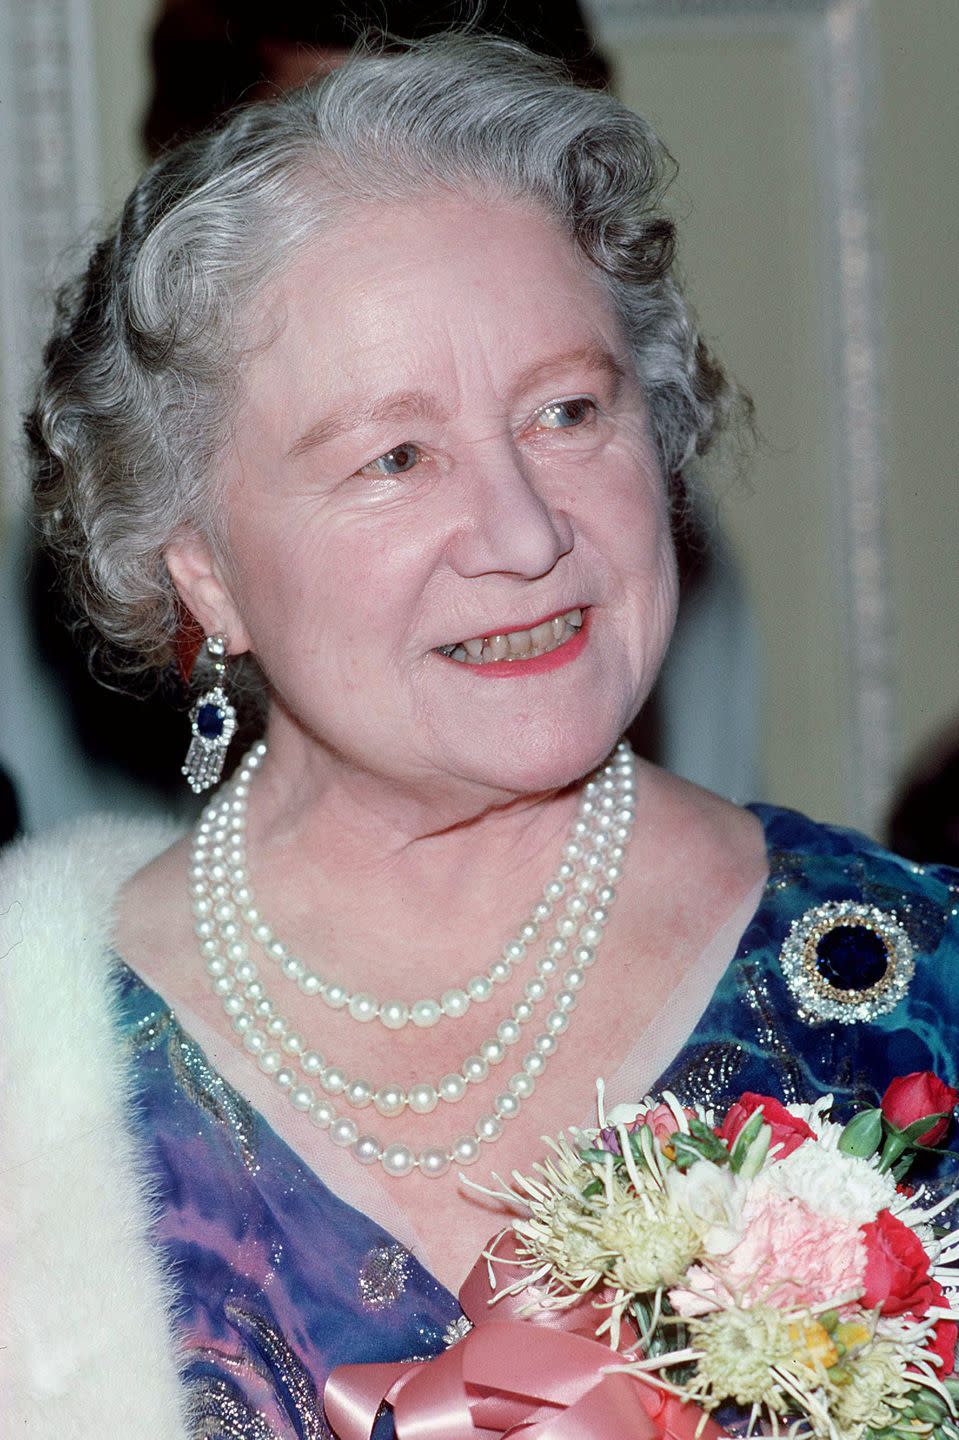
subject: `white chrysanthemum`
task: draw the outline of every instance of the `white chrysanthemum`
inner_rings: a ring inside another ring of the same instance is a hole
[[[697,1233],[670,1204],[662,1191],[636,1196],[619,1195],[615,1204],[597,1217],[598,1238],[610,1256],[608,1272],[615,1286],[632,1293],[646,1293],[677,1282],[698,1253],[699,1241]]]
[[[794,1150],[792,1154],[764,1169],[754,1182],[758,1193],[772,1192],[800,1199],[816,1214],[857,1226],[874,1220],[879,1211],[892,1205],[896,1199],[896,1183],[890,1173],[881,1174],[871,1161],[846,1154],[825,1144],[809,1142]]]

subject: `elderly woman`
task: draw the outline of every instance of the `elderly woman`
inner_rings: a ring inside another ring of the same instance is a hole
[[[251,110],[155,164],[63,303],[30,427],[42,521],[101,644],[131,668],[167,668],[195,620],[206,638],[185,772],[197,790],[214,783],[254,668],[267,703],[265,732],[186,837],[103,820],[12,853],[5,869],[8,1128],[16,1238],[6,1352],[16,1386],[12,1432],[41,1436],[324,1436],[323,1383],[335,1363],[434,1355],[463,1330],[455,1288],[497,1224],[497,1214],[459,1179],[529,1166],[543,1135],[589,1119],[600,1074],[612,1103],[667,1084],[685,1101],[717,1102],[748,1088],[793,1099],[875,1097],[896,1071],[930,1069],[956,1080],[955,877],[901,863],[862,839],[771,808],[741,809],[638,762],[618,741],[650,691],[670,635],[677,595],[669,516],[672,483],[742,404],[701,340],[673,273],[673,229],[661,206],[668,158],[644,121],[507,43],[452,39],[421,45],[399,58],[358,58],[314,88]]]

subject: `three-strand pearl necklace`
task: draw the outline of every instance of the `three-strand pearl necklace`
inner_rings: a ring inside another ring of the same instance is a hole
[[[558,868],[520,928],[488,970],[444,991],[438,999],[426,997],[411,1002],[350,991],[341,982],[324,978],[291,953],[260,914],[251,890],[246,851],[246,815],[251,782],[267,751],[263,742],[253,747],[232,781],[207,804],[196,829],[189,868],[195,932],[212,986],[243,1045],[298,1110],[365,1166],[379,1162],[390,1176],[406,1176],[414,1170],[433,1178],[478,1160],[482,1142],[494,1143],[535,1087],[558,1048],[597,955],[621,874],[634,819],[634,755],[621,743],[610,760],[585,786]],[[486,1004],[546,938],[522,994],[484,1042],[454,1071],[404,1087],[350,1076],[297,1035],[267,991],[251,952],[260,952],[288,982],[354,1022],[398,1030],[410,1024],[422,1028],[465,1015],[473,1004]],[[405,1142],[384,1143],[332,1101],[358,1112],[372,1108],[388,1122],[405,1113],[429,1114],[442,1103],[454,1105],[491,1078],[548,1002],[547,1012],[518,1068],[475,1125],[448,1144],[416,1150]]]

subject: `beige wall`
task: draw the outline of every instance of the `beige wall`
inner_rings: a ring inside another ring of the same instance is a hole
[[[821,249],[815,144],[817,91],[801,38],[769,29],[746,36],[687,28],[621,43],[616,60],[623,97],[656,122],[682,166],[676,201],[685,219],[685,268],[707,332],[756,401],[764,441],[748,489],[716,477],[721,523],[734,543],[755,601],[767,656],[764,762],[769,796],[820,816],[846,820],[856,813],[842,762],[850,727],[848,661],[840,615],[843,589],[836,535],[834,413],[823,298],[833,278],[822,271],[835,259]],[[959,49],[959,7],[951,0],[877,0],[873,7],[878,70],[871,182],[882,265],[883,450],[888,475],[889,591],[893,609],[894,759],[898,769],[959,709],[959,631],[954,558],[959,528],[955,274],[957,261],[959,118],[952,62]],[[105,195],[112,206],[120,202],[140,163],[135,137],[146,97],[146,40],[153,0],[94,0]]]

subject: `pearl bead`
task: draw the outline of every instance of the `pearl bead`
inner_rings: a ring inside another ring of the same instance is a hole
[[[350,1017],[361,1023],[367,1023],[376,1018],[378,1007],[376,999],[373,995],[364,992],[360,992],[353,995],[348,1006]]]
[[[603,906],[595,906],[589,910],[589,918],[590,922],[598,926],[603,926],[607,924],[609,919],[608,911]]]
[[[472,1000],[479,1003],[484,1003],[490,998],[493,992],[493,984],[486,975],[477,975],[470,979],[466,987],[469,995]]]
[[[322,989],[322,982],[319,976],[310,971],[306,971],[296,978],[298,987],[304,995],[310,996],[314,996],[320,993]]]
[[[505,1055],[505,1045],[498,1039],[488,1039],[482,1043],[480,1048],[482,1057],[493,1065],[500,1063]]]
[[[557,867],[557,879],[563,882],[567,882],[575,875],[575,867],[569,861],[565,860]]]
[[[406,1025],[410,1017],[409,1007],[404,1003],[396,999],[386,1001],[380,1006],[379,1015],[379,1020],[384,1027],[391,1030],[398,1030]]]
[[[221,998],[231,993],[234,987],[234,982],[232,976],[228,975],[222,975],[215,979],[212,987],[215,993]]]
[[[412,1151],[406,1146],[402,1144],[390,1144],[382,1153],[380,1158],[383,1168],[390,1176],[399,1177],[408,1175],[412,1170],[416,1162]]]
[[[373,1101],[375,1107],[380,1114],[387,1118],[391,1118],[401,1113],[406,1104],[406,1093],[399,1085],[391,1084],[382,1087],[374,1094]]]
[[[526,944],[532,943],[538,936],[540,931],[540,925],[534,918],[524,923],[519,933],[521,940]]]
[[[270,928],[266,923],[261,921],[253,927],[253,933],[254,939],[263,946],[268,946],[272,939],[272,932]]]
[[[256,965],[248,959],[248,948],[244,941],[234,941],[228,946],[227,955],[229,959],[235,966],[235,972],[238,979],[245,982],[256,978],[257,972]]]
[[[457,988],[452,988],[447,990],[442,994],[440,1002],[444,1014],[451,1018],[460,1018],[465,1015],[469,1007],[470,1001],[469,997],[464,990]]]
[[[529,1000],[536,1003],[542,1000],[545,996],[547,992],[547,986],[541,978],[533,978],[527,982],[524,988],[524,993]]]
[[[209,975],[214,978],[218,978],[226,973],[227,969],[226,961],[217,955],[207,961],[206,969]]]
[[[274,1078],[279,1088],[288,1092],[294,1087],[296,1080],[296,1074],[290,1067],[285,1066],[274,1073]]]
[[[275,1039],[280,1039],[285,1035],[287,1027],[286,1021],[281,1017],[274,1015],[268,1022],[267,1027],[267,1031],[270,1036]]]
[[[342,1009],[348,1003],[349,995],[345,987],[339,984],[331,984],[326,986],[322,993],[325,1003],[334,1010]]]
[[[577,1001],[577,996],[571,991],[563,989],[556,994],[554,1001],[557,1010],[568,1012],[572,1011],[576,1007]]]
[[[519,1100],[528,1099],[535,1090],[535,1080],[525,1071],[512,1075],[508,1082],[508,1090]]]
[[[306,1074],[313,1076],[319,1075],[323,1069],[325,1063],[324,1058],[319,1052],[313,1051],[308,1051],[303,1054],[301,1058],[301,1067]]]
[[[568,944],[566,940],[560,937],[552,937],[546,948],[548,954],[554,957],[561,958],[566,954],[568,948]]]
[[[558,963],[555,958],[548,956],[542,956],[538,962],[537,969],[540,976],[548,979],[554,975],[558,969]]]
[[[464,1078],[470,1083],[476,1084],[485,1081],[489,1072],[489,1065],[486,1059],[478,1055],[472,1055],[465,1060],[462,1071]]]
[[[550,1033],[546,1033],[537,1036],[533,1043],[536,1051],[543,1056],[550,1057],[555,1053],[557,1046],[557,1041],[555,1036]]]
[[[500,1137],[503,1131],[502,1121],[496,1115],[487,1115],[478,1120],[475,1128],[475,1132],[479,1140],[488,1143],[492,1143]]]
[[[581,893],[569,897],[566,903],[566,909],[568,916],[575,917],[579,917],[586,913],[588,906],[588,902]]]
[[[200,920],[194,927],[195,933],[199,939],[204,940],[212,938],[215,934],[215,927],[212,921],[208,920]]]
[[[328,1101],[324,1099],[317,1100],[309,1114],[313,1124],[322,1129],[328,1128],[335,1119],[337,1113],[334,1106]]]
[[[598,903],[605,906],[609,906],[614,902],[616,894],[614,887],[607,885],[600,885],[595,892],[595,897]]]
[[[411,1019],[418,1028],[429,1028],[436,1024],[441,1017],[442,1012],[439,1004],[434,999],[424,999],[416,1002],[411,1008]]]
[[[206,960],[212,960],[218,958],[219,954],[217,942],[213,939],[207,939],[200,942],[200,947],[201,953]],[[225,960],[222,964],[225,970]]]
[[[595,951],[593,947],[588,945],[578,945],[573,952],[573,958],[577,966],[588,968],[595,962]]]
[[[295,1056],[299,1056],[303,1050],[303,1042],[300,1036],[293,1033],[287,1033],[283,1038],[281,1042],[281,1047],[285,1053]]]
[[[481,1147],[479,1141],[472,1135],[464,1135],[457,1139],[452,1146],[452,1154],[453,1162],[460,1165],[469,1165],[474,1163],[479,1157]]]
[[[506,1092],[497,1096],[494,1103],[494,1108],[498,1116],[502,1119],[509,1119],[514,1118],[519,1114],[520,1102],[514,1094]]]
[[[345,1098],[355,1108],[364,1108],[372,1102],[374,1090],[372,1085],[369,1081],[360,1078],[354,1080],[347,1085],[344,1092]]]
[[[467,1091],[467,1082],[462,1075],[452,1072],[443,1076],[439,1081],[438,1092],[443,1101],[451,1103],[461,1100]]]
[[[230,994],[225,997],[223,1001],[223,1009],[228,1016],[234,1017],[244,1012],[245,1004],[243,997],[235,994]]]
[[[252,981],[246,987],[244,992],[247,998],[253,1002],[257,1002],[263,998],[264,992],[262,984],[258,981]]]
[[[549,900],[543,899],[534,906],[532,914],[534,919],[539,923],[543,923],[550,918],[553,910],[552,904]]]
[[[513,940],[504,944],[503,951],[503,955],[505,959],[513,963],[519,962],[525,957],[526,951],[526,945],[520,940]]]
[[[255,1003],[254,1007],[254,1011],[258,1016],[264,1020],[269,1019],[273,1012],[272,1004],[266,997]]]
[[[345,1089],[348,1082],[347,1077],[341,1068],[332,1066],[327,1068],[320,1074],[320,1082],[323,1088],[328,1094],[335,1095],[341,1094]]]
[[[306,974],[306,967],[303,962],[296,957],[291,955],[285,958],[281,965],[281,970],[286,977],[292,980],[299,980],[300,977]]]
[[[554,901],[562,897],[565,887],[561,881],[555,879],[548,882],[544,888],[544,896],[548,899]]]
[[[430,1147],[422,1151],[417,1162],[419,1168],[422,1174],[429,1178],[438,1178],[446,1174],[450,1167],[450,1158],[444,1150],[438,1147]]]
[[[573,991],[577,991],[581,989],[585,983],[585,975],[583,970],[577,967],[571,967],[564,972],[563,979],[564,987],[568,990]]]
[[[490,967],[489,974],[491,980],[497,984],[503,984],[510,978],[512,971],[512,967],[509,962],[503,959],[499,959]]]
[[[311,1086],[294,1086],[289,1093],[290,1102],[296,1110],[305,1112],[309,1111],[315,1100],[315,1094]]]
[[[435,1110],[438,1102],[437,1090],[430,1084],[422,1082],[412,1086],[408,1093],[407,1102],[411,1110],[418,1114],[427,1114]]]
[[[353,1120],[347,1117],[340,1117],[331,1124],[329,1132],[333,1143],[343,1148],[351,1147],[359,1137],[358,1128]]]
[[[559,1010],[553,1010],[547,1017],[545,1022],[546,1028],[554,1037],[563,1034],[568,1027],[569,1023],[569,1019],[568,1015]]]
[[[534,1078],[536,1078],[543,1074],[546,1068],[546,1058],[534,1050],[523,1059],[523,1068],[526,1074]]]
[[[512,1014],[514,1020],[521,1025],[527,1023],[531,1018],[533,1014],[533,1007],[528,1000],[522,1000],[514,1004]]]
[[[289,952],[284,943],[274,940],[268,945],[268,953],[279,962],[287,958]]]
[[[602,936],[602,928],[592,923],[589,923],[582,926],[579,933],[580,938],[584,945],[594,948],[599,943]]]
[[[359,1137],[351,1147],[351,1153],[361,1164],[369,1166],[379,1160],[382,1154],[382,1146],[378,1139],[374,1136],[366,1134]]]
[[[263,1071],[268,1074],[275,1074],[280,1068],[282,1062],[282,1058],[279,1051],[270,1049],[264,1051],[259,1055],[258,1064]]]
[[[563,936],[568,938],[574,935],[577,929],[577,920],[571,916],[566,915],[561,917],[557,922],[557,931]]]

